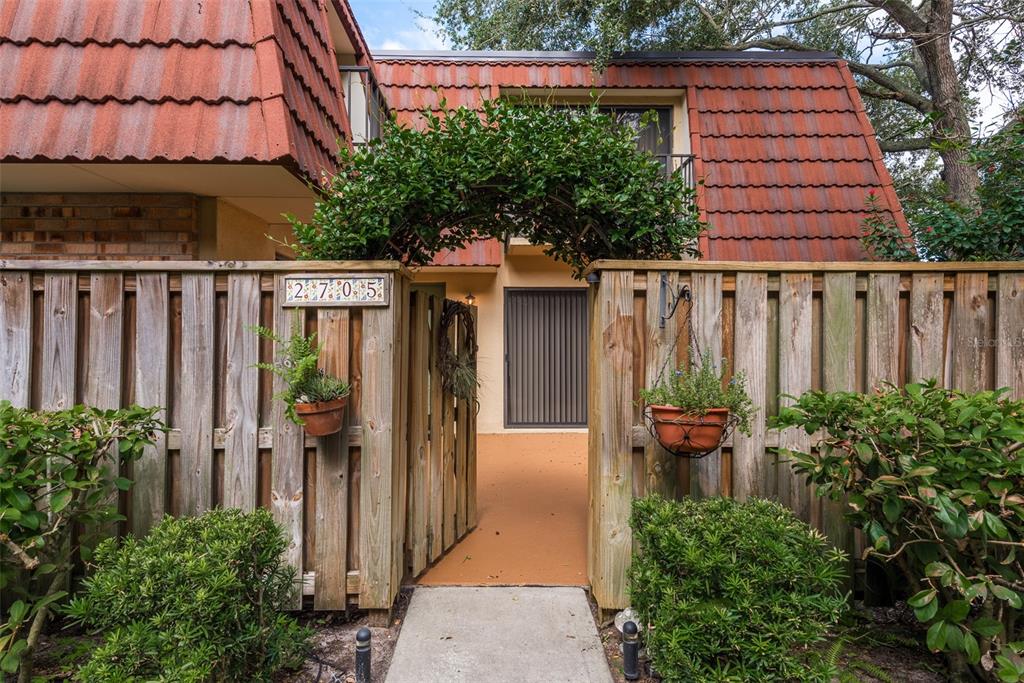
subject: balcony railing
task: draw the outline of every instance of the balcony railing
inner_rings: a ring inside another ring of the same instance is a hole
[[[690,154],[655,154],[654,156],[663,166],[667,175],[677,170],[679,170],[688,187],[695,188],[694,155]]]
[[[379,137],[381,122],[388,116],[386,103],[372,73],[368,67],[343,65],[340,68],[343,84],[343,91],[352,133],[352,144],[359,146]]]

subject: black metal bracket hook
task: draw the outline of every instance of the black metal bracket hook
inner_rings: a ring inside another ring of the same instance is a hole
[[[692,293],[689,285],[684,284],[680,286],[678,292],[669,292],[668,273],[662,272],[660,275],[659,298],[659,328],[664,329],[666,325],[666,321],[672,318],[675,313],[680,301],[690,302],[692,299]]]

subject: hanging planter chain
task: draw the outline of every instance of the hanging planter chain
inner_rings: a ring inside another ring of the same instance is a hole
[[[674,418],[656,417],[650,405],[646,405],[642,413],[647,429],[663,448],[677,457],[692,459],[700,459],[718,450],[723,442],[729,438],[739,420],[730,413],[723,420],[720,416],[709,413],[704,415],[684,414]],[[692,350],[692,357],[699,362],[703,362],[703,353],[693,334],[692,317],[693,297],[691,288],[684,283],[677,292],[669,292],[667,273],[661,273],[659,293],[659,328],[664,329],[667,321],[673,318],[681,301],[686,303],[682,326],[677,327],[677,332],[662,364],[658,377],[664,377],[669,364],[673,360],[684,326],[687,334],[687,348]],[[704,430],[710,428],[716,429],[722,426],[721,436],[712,448],[704,448],[701,444]],[[660,438],[658,431],[659,424],[680,429],[680,437],[667,444]],[[671,295],[671,302],[666,300]]]

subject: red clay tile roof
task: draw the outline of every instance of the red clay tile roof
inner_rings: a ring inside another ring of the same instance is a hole
[[[865,258],[858,238],[867,194],[873,190],[900,225],[906,224],[871,127],[847,65],[830,54],[747,54],[695,53],[626,56],[611,63],[601,75],[592,71],[589,55],[566,53],[382,53],[375,54],[375,73],[391,107],[401,121],[417,124],[422,107],[437,108],[443,97],[449,105],[477,107],[483,99],[520,88],[647,88],[656,96],[658,88],[686,89],[692,152],[697,156],[696,171],[705,184],[697,189],[701,206],[713,228],[701,242],[703,257],[716,260],[796,260],[847,261]]]
[[[342,106],[340,80],[329,37],[325,5],[315,0],[205,0],[201,2],[144,2],[104,0],[4,0],[0,10],[0,161],[161,161],[281,163],[300,175],[316,178],[322,169],[332,169],[338,139],[346,135],[347,123]]]

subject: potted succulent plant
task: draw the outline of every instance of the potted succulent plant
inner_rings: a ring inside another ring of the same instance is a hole
[[[640,396],[646,404],[653,430],[662,446],[673,453],[682,454],[706,453],[715,450],[721,443],[728,429],[737,428],[745,434],[750,435],[750,418],[755,408],[746,391],[745,373],[736,373],[727,383],[725,360],[719,372],[709,358],[704,358],[698,363],[693,363],[689,369],[682,366],[668,371],[653,388],[640,390]]]
[[[256,326],[251,328],[259,336],[273,341],[281,354],[271,363],[257,363],[256,367],[271,372],[286,381],[286,388],[273,398],[285,401],[287,417],[296,424],[304,426],[307,433],[313,436],[325,436],[338,432],[342,427],[344,411],[351,389],[346,381],[328,374],[317,366],[321,346],[315,342],[315,334],[304,336],[301,330],[301,319],[296,316],[291,337],[284,339],[268,328]]]

